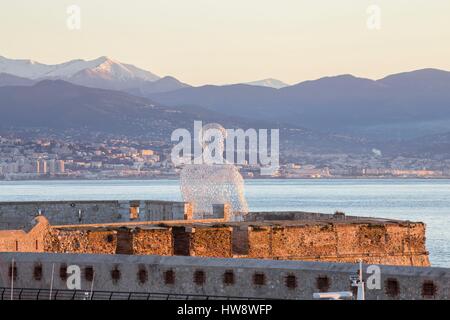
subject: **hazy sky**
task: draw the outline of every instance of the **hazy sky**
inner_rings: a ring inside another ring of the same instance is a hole
[[[208,83],[236,83],[272,77],[291,83],[323,76],[348,73],[377,79],[390,73],[428,67],[450,70],[450,0],[155,0],[37,0],[2,0],[0,8],[0,54],[9,58],[29,58],[45,63],[58,63],[77,58],[90,59],[105,55],[123,62],[131,63],[160,75],[172,75],[183,81],[196,85]],[[66,27],[67,7],[74,4],[81,8],[81,29],[74,31]],[[381,10],[380,30],[372,30],[367,27],[368,14],[367,10],[370,5],[378,5]]]

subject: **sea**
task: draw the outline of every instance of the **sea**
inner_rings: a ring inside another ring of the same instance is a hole
[[[294,179],[253,179],[245,181],[245,194],[251,211],[292,211],[296,210],[327,213],[342,211],[349,215],[390,218],[426,222],[427,244],[432,266],[441,267],[450,267],[450,180],[444,179]],[[0,181],[0,201],[99,200],[128,200],[132,199],[181,200],[180,186],[177,180],[42,180],[40,181]]]

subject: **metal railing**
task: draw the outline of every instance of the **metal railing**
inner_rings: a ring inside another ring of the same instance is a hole
[[[0,300],[262,300],[262,298],[246,297],[224,296],[203,295],[193,294],[158,293],[150,292],[126,292],[104,291],[97,291],[79,290],[57,289],[49,290],[51,289],[23,288],[14,288],[11,293],[11,288],[0,287]]]

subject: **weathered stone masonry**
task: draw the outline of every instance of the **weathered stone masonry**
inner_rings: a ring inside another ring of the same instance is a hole
[[[28,228],[30,222],[38,214],[44,215],[49,221],[53,225],[90,224],[96,224],[118,222],[141,221],[181,220],[192,218],[193,208],[190,203],[169,201],[141,200],[120,201],[116,200],[105,201],[49,201],[27,202],[0,202],[0,230],[19,230]]]
[[[61,226],[50,226],[45,218],[40,216],[35,227],[28,231],[0,231],[0,251],[109,254],[160,255],[179,255],[209,257],[233,257],[292,260],[343,262],[356,262],[361,259],[367,263],[395,265],[429,266],[428,253],[425,246],[425,227],[423,223],[388,221],[380,221],[371,219],[361,220],[290,221],[286,220],[278,221],[230,222],[187,221],[128,224],[123,226],[116,224]]]
[[[362,258],[366,263],[381,263],[395,265],[406,265],[429,266],[428,254],[425,247],[425,227],[423,223],[385,223],[381,224],[371,223],[342,223],[337,222],[333,223],[294,225],[249,227],[248,252],[248,257],[278,259],[314,261],[355,262]]]
[[[40,216],[33,219],[28,228],[23,230],[0,230],[0,252],[45,252],[44,240],[48,235],[51,229],[46,218],[42,216]]]

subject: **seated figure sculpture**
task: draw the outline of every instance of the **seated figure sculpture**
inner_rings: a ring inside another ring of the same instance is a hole
[[[220,124],[208,124],[202,127],[202,131],[201,137],[208,137],[210,132],[213,132],[217,140],[214,145],[214,151],[221,161],[217,161],[211,160],[211,141],[206,141],[202,138],[201,144],[203,152],[200,159],[194,160],[194,164],[188,164],[184,166],[180,173],[181,191],[184,201],[192,203],[194,207],[194,218],[197,219],[207,218],[213,215],[213,205],[218,204],[230,204],[232,211],[230,220],[234,221],[238,220],[242,220],[243,216],[248,213],[248,208],[246,200],[244,196],[244,180],[236,167],[232,164],[228,163],[223,160],[223,155],[226,135],[226,131]]]

